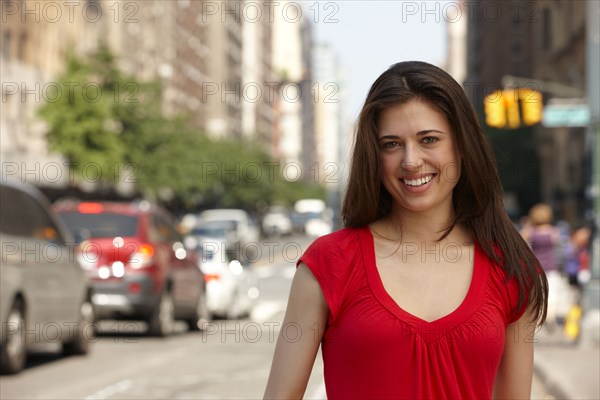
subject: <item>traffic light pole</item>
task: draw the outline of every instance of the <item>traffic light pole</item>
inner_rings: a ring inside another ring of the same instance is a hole
[[[589,213],[592,227],[592,233],[590,247],[590,265],[592,276],[591,280],[584,289],[583,304],[585,312],[582,333],[584,341],[598,344],[600,340],[600,219],[600,137],[600,77],[597,72],[600,68],[600,1],[588,1],[586,13],[586,81],[587,97],[591,115],[591,119],[587,129],[588,141],[591,145],[592,161],[591,181],[589,185],[588,193],[591,198],[592,207]]]

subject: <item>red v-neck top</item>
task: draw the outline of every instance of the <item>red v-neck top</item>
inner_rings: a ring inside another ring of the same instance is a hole
[[[506,284],[504,271],[490,262],[480,248],[475,244],[472,280],[466,296],[456,310],[434,321],[428,322],[403,310],[385,290],[376,265],[373,237],[368,227],[343,229],[315,240],[298,261],[306,264],[319,282],[330,311],[322,343],[325,382],[328,399],[490,399],[497,370],[503,352],[506,326],[521,317],[512,313],[518,297],[518,288],[513,279]]]

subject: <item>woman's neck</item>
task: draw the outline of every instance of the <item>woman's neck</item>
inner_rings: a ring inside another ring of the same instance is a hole
[[[373,228],[384,237],[395,241],[410,242],[426,244],[432,244],[438,242],[440,238],[451,224],[454,217],[454,210],[442,213],[425,212],[421,213],[409,212],[402,210],[396,210],[388,216],[380,220],[373,224]],[[466,241],[471,242],[470,236],[464,227],[459,225],[454,227],[445,240],[465,242]]]

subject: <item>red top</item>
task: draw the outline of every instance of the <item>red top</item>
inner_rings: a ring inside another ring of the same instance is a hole
[[[514,280],[506,284],[504,271],[492,264],[479,247],[475,246],[473,275],[468,293],[458,308],[449,314],[430,323],[403,310],[385,290],[376,267],[373,237],[368,227],[343,229],[315,240],[298,261],[306,264],[319,282],[330,311],[322,343],[325,382],[328,399],[491,399],[496,374],[503,351],[506,327],[521,316],[510,314],[518,298],[518,288]]]

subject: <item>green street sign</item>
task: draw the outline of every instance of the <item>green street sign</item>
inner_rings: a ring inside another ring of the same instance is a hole
[[[542,119],[542,125],[546,127],[585,127],[589,125],[590,121],[590,107],[586,104],[552,104],[544,107]]]

